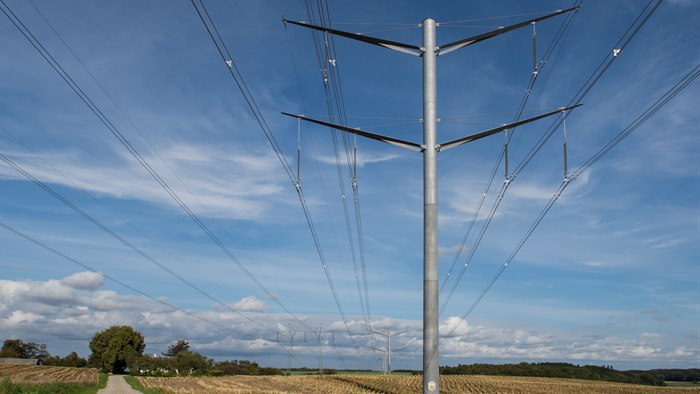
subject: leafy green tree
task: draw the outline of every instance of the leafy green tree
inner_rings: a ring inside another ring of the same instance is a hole
[[[106,330],[96,333],[90,342],[89,346],[92,352],[89,358],[88,363],[99,368],[104,372],[120,373],[124,373],[126,369],[132,366],[142,355],[145,348],[145,341],[143,336],[132,328],[128,326],[112,326]]]
[[[219,374],[224,375],[282,375],[283,371],[275,368],[265,367],[260,367],[257,363],[246,360],[240,360],[227,361],[229,360],[216,363],[214,367]]]
[[[87,361],[83,358],[79,357],[76,352],[71,352],[62,359],[61,360],[61,364],[62,366],[71,367],[84,367],[87,363]]]
[[[175,356],[179,353],[183,351],[188,351],[190,346],[188,341],[184,339],[179,339],[171,344],[168,349],[167,353],[163,353],[163,355],[168,356]]]
[[[22,341],[18,339],[14,340],[12,339],[8,339],[3,342],[2,350],[1,348],[0,353],[0,357],[7,358],[28,358],[25,353]]]
[[[205,374],[212,366],[213,362],[201,354],[196,352],[192,352],[188,350],[177,352],[175,365],[180,374]]]
[[[56,366],[73,367],[81,368],[86,366],[87,360],[79,356],[78,356],[76,352],[71,352],[66,356],[62,358],[57,356],[52,356],[44,360],[44,365]]]
[[[45,344],[27,343],[24,342],[20,339],[8,339],[3,342],[2,350],[0,348],[0,357],[35,359],[45,360],[50,357]]]

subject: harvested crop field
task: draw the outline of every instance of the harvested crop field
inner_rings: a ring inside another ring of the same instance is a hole
[[[402,394],[421,392],[422,377],[418,376],[335,375],[331,376],[246,376],[183,378],[157,378],[141,377],[137,378],[140,384],[149,389],[159,389],[166,393],[178,394],[185,393],[258,393],[262,394],[299,393],[308,393],[312,392],[334,394],[371,393]],[[452,375],[441,377],[441,393],[512,393],[535,394],[566,393],[634,394],[654,393],[700,393],[700,387],[658,387],[593,381],[545,378],[478,376],[463,376]]]
[[[30,383],[34,384],[45,383],[82,383],[97,384],[99,380],[99,373],[97,369],[93,368],[80,368],[31,365],[0,364],[0,380],[8,378],[14,383]]]

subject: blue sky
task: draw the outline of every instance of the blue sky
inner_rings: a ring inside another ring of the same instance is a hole
[[[288,332],[323,328],[324,366],[378,369],[384,339],[368,335],[356,278],[362,274],[351,182],[340,135],[340,169],[351,221],[346,222],[331,131],[317,126],[301,125],[301,179],[306,200],[346,321],[342,321],[294,188],[227,71],[190,2],[34,1],[4,0],[8,6],[135,149],[266,290],[262,289],[225,255],[126,150],[3,14],[0,20],[0,92],[0,153],[174,274],[177,278],[128,248],[3,162],[0,166],[0,222],[94,269],[95,273],[0,227],[0,336],[46,344],[52,354],[88,353],[87,344],[93,333],[115,324],[130,324],[146,336],[147,352],[160,353],[176,338],[189,338],[193,349],[218,359],[252,359],[267,365],[287,366]],[[573,181],[484,298],[463,323],[468,308],[505,261],[563,180],[562,127],[512,182],[441,318],[441,365],[478,362],[563,361],[611,365],[620,368],[700,367],[700,89],[695,81],[582,176]],[[422,331],[422,162],[420,154],[372,141],[359,140],[357,169],[371,326],[374,330],[408,331],[392,341],[409,348],[393,356],[393,368],[420,368]],[[308,21],[303,1],[207,1],[207,7],[287,161],[297,169],[297,121],[279,114],[283,111],[328,119],[320,69],[310,32],[281,24],[281,17]],[[579,168],[700,61],[700,3],[666,0],[566,120],[569,170]],[[512,121],[532,73],[532,31],[529,26],[438,58],[439,141],[445,141]],[[334,42],[348,125],[421,142],[421,59],[337,37]],[[428,16],[439,22],[438,43],[446,43],[573,5],[573,1],[525,2],[440,2],[357,1],[327,3],[334,28],[420,45],[419,23]],[[584,2],[566,37],[542,66],[525,109],[535,114],[567,104],[647,4],[643,1]],[[500,134],[439,154],[440,276],[445,280],[505,140]],[[511,170],[519,165],[553,121],[546,119],[515,130],[509,149]],[[504,179],[502,164],[451,278],[458,275]],[[317,366],[317,340],[296,335],[293,366]],[[539,61],[565,19],[562,15],[536,24]],[[355,248],[355,271],[347,228]]]

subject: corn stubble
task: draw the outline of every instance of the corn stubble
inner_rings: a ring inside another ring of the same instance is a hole
[[[274,394],[289,393],[317,393],[340,394],[369,393],[402,394],[422,392],[422,377],[418,376],[346,375],[333,375],[331,376],[248,376],[173,378],[160,378],[140,377],[136,379],[146,388],[160,390],[165,393],[177,394],[190,393]],[[511,393],[534,394],[568,393],[617,394],[672,393],[700,393],[700,388],[662,387],[567,379],[545,378],[483,376],[463,376],[452,375],[441,377],[441,393],[453,394],[460,393]]]
[[[8,378],[14,383],[30,383],[34,384],[45,383],[82,383],[97,384],[99,380],[99,371],[94,368],[82,368],[29,365],[0,364],[0,380]]]

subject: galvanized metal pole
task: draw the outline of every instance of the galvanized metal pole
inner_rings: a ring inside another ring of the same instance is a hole
[[[436,104],[437,99],[436,88],[436,22],[432,19],[428,18],[423,21],[423,125],[424,137],[423,141],[424,169],[424,276],[423,319],[423,393],[430,393],[439,392],[439,347],[438,272],[438,227],[437,204],[437,152],[436,148],[437,134]]]
[[[284,23],[289,23],[337,35],[409,54],[423,58],[423,126],[424,136],[422,145],[392,137],[380,135],[359,129],[322,121],[301,115],[283,114],[404,148],[416,151],[422,151],[424,156],[424,273],[423,304],[423,394],[439,392],[439,350],[438,249],[437,176],[437,150],[446,150],[524,124],[576,107],[580,104],[523,120],[446,142],[437,145],[437,125],[436,108],[437,104],[436,79],[436,58],[438,54],[436,43],[436,21],[430,18],[423,20],[423,47],[366,36],[284,19]],[[439,52],[442,55],[551,17],[579,9],[579,5],[565,10],[558,10],[553,13],[446,44],[440,47]],[[390,345],[384,355],[390,359]],[[390,342],[390,333],[387,334]]]
[[[388,345],[387,344],[388,355],[387,370],[389,375],[391,372],[391,333],[388,329],[387,331]]]

